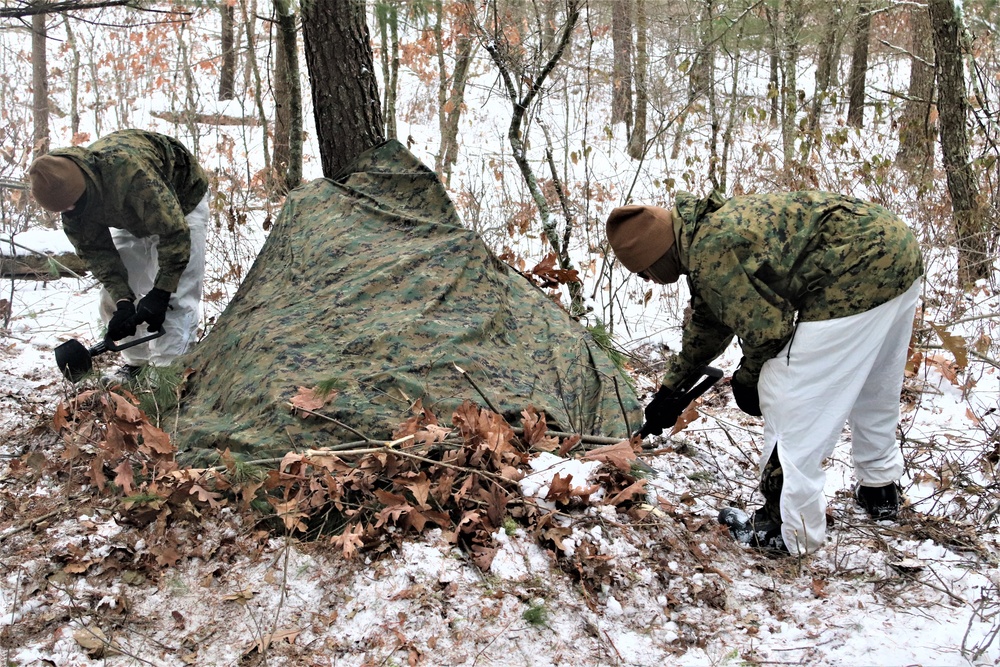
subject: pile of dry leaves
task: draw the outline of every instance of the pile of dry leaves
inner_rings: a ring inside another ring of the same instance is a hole
[[[642,519],[647,513],[645,480],[636,464],[637,442],[626,441],[586,451],[579,436],[559,437],[547,431],[544,415],[529,407],[522,412],[524,428],[513,429],[500,415],[467,401],[454,412],[448,428],[418,402],[411,417],[396,429],[390,442],[365,441],[304,452],[290,452],[279,461],[240,463],[227,451],[220,454],[223,465],[215,468],[180,468],[168,433],[155,426],[140,408],[138,399],[128,391],[100,389],[82,392],[60,405],[53,421],[62,441],[63,475],[76,476],[83,489],[113,500],[118,522],[149,529],[144,536],[157,566],[171,565],[186,554],[168,530],[179,522],[189,522],[224,508],[248,514],[250,525],[265,524],[274,532],[329,541],[347,558],[394,549],[406,538],[437,527],[447,540],[465,550],[480,569],[488,569],[497,551],[497,531],[523,527],[545,545],[559,547],[573,529],[557,518],[589,504],[595,494],[619,513]],[[576,455],[602,464],[587,486],[572,486],[570,476],[554,476],[543,504],[522,494],[518,483],[530,470],[529,461],[542,450],[563,456]],[[304,419],[323,416],[313,410],[298,407],[291,405]],[[566,569],[583,571],[579,561]],[[585,548],[575,558],[588,558]]]

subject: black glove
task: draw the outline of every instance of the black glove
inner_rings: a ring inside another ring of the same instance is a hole
[[[136,309],[131,300],[124,299],[117,302],[117,307],[107,325],[107,333],[106,338],[116,341],[135,335],[137,328],[136,313]]]
[[[144,322],[148,324],[148,331],[153,332],[161,328],[165,319],[171,293],[159,288],[154,288],[139,301],[135,311],[137,325]]]
[[[649,435],[661,435],[664,429],[673,427],[679,417],[687,407],[687,403],[683,397],[683,394],[679,395],[673,390],[662,385],[645,409],[645,422],[639,432],[640,437],[644,438]]]
[[[762,413],[760,406],[759,395],[756,383],[752,385],[743,383],[738,379],[738,375],[735,373],[731,380],[731,386],[733,397],[738,407],[744,412],[752,416],[761,417]]]

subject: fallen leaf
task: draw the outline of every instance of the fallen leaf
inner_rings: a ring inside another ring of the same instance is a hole
[[[239,589],[236,593],[224,596],[221,598],[225,601],[236,601],[242,604],[251,600],[256,595],[256,591],[249,589]]]
[[[108,639],[106,635],[99,627],[91,625],[74,631],[73,635],[74,639],[85,651],[90,658],[101,658],[118,654],[121,652],[116,645]]]
[[[291,645],[302,631],[298,629],[287,628],[277,630],[273,633],[268,634],[253,642],[243,653],[244,657],[252,654],[255,652],[260,653],[264,653],[271,645],[282,641],[286,641]]]
[[[319,392],[318,387],[308,388],[300,386],[296,395],[290,399],[289,403],[296,409],[302,409],[311,412],[319,411],[324,405],[336,395],[336,392],[328,394],[323,394]]]
[[[610,445],[594,449],[587,453],[582,458],[586,460],[594,460],[606,463],[609,463],[624,472],[630,472],[632,463],[637,457],[628,440],[624,440],[614,445]]]

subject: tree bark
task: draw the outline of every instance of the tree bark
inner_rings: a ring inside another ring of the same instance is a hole
[[[631,0],[612,0],[612,32],[613,54],[611,123],[625,122],[627,128],[631,128],[632,118],[632,39]]]
[[[764,6],[765,16],[768,26],[768,51],[769,69],[768,98],[770,102],[770,110],[769,119],[771,127],[778,127],[781,112],[780,91],[780,57],[779,36],[781,32],[779,21],[775,11],[770,4],[765,2]]]
[[[458,15],[454,29],[456,41],[455,63],[451,78],[451,89],[443,110],[444,121],[439,153],[440,165],[438,172],[443,179],[446,185],[450,185],[451,170],[457,160],[458,152],[458,128],[464,104],[464,95],[475,46],[475,42],[472,36],[472,19],[464,4],[457,7]]]
[[[789,0],[786,6],[785,20],[781,23],[781,35],[783,47],[782,62],[781,104],[782,102],[781,130],[785,177],[791,182],[795,181],[798,171],[795,150],[795,141],[797,137],[797,116],[799,108],[798,100],[797,77],[798,58],[801,50],[800,35],[804,14],[803,0]]]
[[[871,20],[868,0],[861,0],[858,5],[858,10],[849,82],[849,105],[847,117],[848,125],[858,128],[862,128],[864,123],[864,109],[867,67]]]
[[[803,155],[808,156],[814,146],[819,143],[821,136],[819,123],[831,84],[833,65],[841,13],[840,2],[829,2],[826,12],[820,16],[825,19],[822,36],[818,46],[817,71],[813,98],[809,108],[804,150]]]
[[[364,2],[357,0],[313,0],[303,5],[303,31],[307,66],[311,83],[314,114],[324,176],[333,178],[365,151],[385,141],[383,119],[368,28],[366,24]]]
[[[918,183],[925,183],[933,166],[934,149],[933,142],[933,125],[930,117],[934,88],[934,45],[928,9],[921,7],[910,7],[909,14],[911,33],[910,77],[907,96],[899,122],[899,146],[896,157],[898,165]]]
[[[274,167],[280,179],[279,188],[286,191],[301,185],[302,175],[303,127],[301,89],[299,69],[296,19],[291,9],[289,0],[274,0],[277,30],[275,56],[275,112]]]
[[[33,14],[32,19],[32,77],[33,99],[33,155],[37,157],[48,152],[50,143],[47,56],[47,29],[46,24],[47,16],[43,14]]]
[[[962,27],[952,0],[929,0],[928,5],[936,57],[936,69],[939,92],[938,97],[940,140],[949,193],[951,197],[958,251],[958,275],[961,286],[966,286],[977,280],[988,277],[990,264],[977,184],[969,159],[969,145],[966,125],[968,113],[967,96],[960,38]]]
[[[268,186],[274,186],[271,182],[272,171],[271,156],[266,128],[268,127],[267,115],[263,103],[263,88],[261,75],[256,54],[256,32],[255,28],[256,14],[254,9],[248,10],[246,0],[240,0],[240,4],[243,26],[246,36],[248,73],[247,71],[248,84],[246,88],[252,91],[254,102],[261,125],[265,130],[262,135],[262,145],[264,161],[264,173],[267,174]],[[248,78],[252,74],[252,81]]]
[[[400,61],[399,57],[400,47],[398,35],[398,0],[380,0],[376,6],[376,15],[381,41],[380,58],[385,86],[383,94],[383,103],[386,139],[397,138],[396,109],[396,103],[398,84],[398,76]],[[441,10],[441,2],[437,1],[439,14]]]
[[[220,6],[221,22],[221,64],[218,96],[220,100],[230,100],[235,98],[235,82],[236,60],[234,39],[235,25],[235,7],[227,2],[223,2]]]
[[[63,14],[63,21],[67,37],[67,45],[70,50],[70,62],[68,75],[69,81],[70,109],[70,126],[72,141],[75,145],[80,132],[79,87],[80,54],[77,44],[76,37],[71,27],[69,19]]]
[[[648,17],[646,11],[646,0],[636,0],[636,39],[635,84],[635,112],[633,128],[627,148],[630,157],[637,160],[641,159],[645,153],[645,147],[647,139],[647,127],[648,91],[647,87],[648,65]]]

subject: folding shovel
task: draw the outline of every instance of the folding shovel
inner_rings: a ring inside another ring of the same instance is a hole
[[[124,343],[119,344],[107,338],[88,349],[78,341],[74,339],[69,340],[57,346],[54,350],[57,364],[64,376],[72,382],[76,383],[92,370],[92,358],[105,352],[117,352],[155,339],[164,335],[165,331],[162,327],[157,331],[146,336]]]

